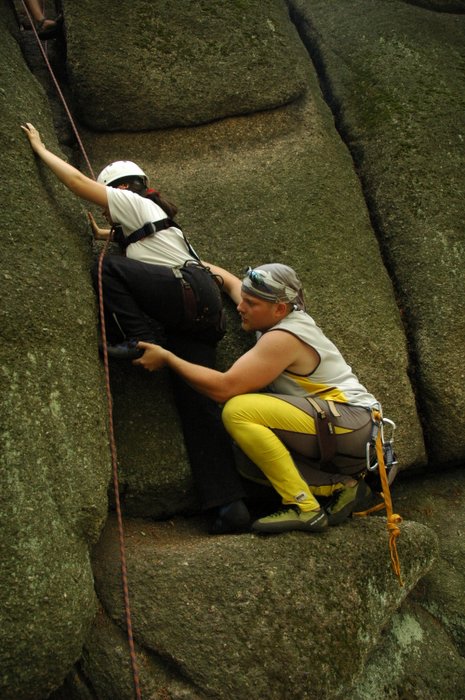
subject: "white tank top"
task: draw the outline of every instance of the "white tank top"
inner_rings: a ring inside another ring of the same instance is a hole
[[[311,347],[318,353],[320,360],[316,369],[308,375],[299,375],[286,370],[269,386],[269,390],[273,393],[304,397],[309,395],[332,401],[370,408],[378,403],[374,396],[370,394],[360,382],[335,345],[328,339],[310,316],[303,311],[294,310],[286,317],[266,332],[283,331],[288,332],[295,336]]]

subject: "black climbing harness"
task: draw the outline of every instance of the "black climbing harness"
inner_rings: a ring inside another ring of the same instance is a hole
[[[166,218],[153,222],[149,222],[125,237],[121,225],[114,226],[114,240],[119,245],[121,250],[125,252],[129,245],[135,243],[170,227],[174,227],[181,231],[183,237],[188,251],[196,261],[200,261],[200,258],[193,248],[184,232],[176,222],[170,218]]]

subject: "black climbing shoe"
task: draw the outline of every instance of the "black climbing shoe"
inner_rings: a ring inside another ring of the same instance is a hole
[[[248,509],[242,500],[237,500],[219,507],[214,520],[209,529],[209,534],[228,534],[244,532],[250,530],[250,517]]]
[[[107,353],[109,358],[124,360],[131,360],[136,359],[142,356],[144,352],[144,350],[138,348],[136,344],[140,341],[133,339],[135,340],[128,340],[118,344],[113,345],[107,344]],[[101,347],[100,351],[103,355],[103,350]]]

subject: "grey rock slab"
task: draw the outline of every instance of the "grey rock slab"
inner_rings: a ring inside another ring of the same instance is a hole
[[[266,0],[231,3],[212,3],[205,0],[196,1],[136,0],[116,5],[109,0],[101,0],[97,5],[90,0],[76,3],[65,0],[63,6],[66,24],[68,71],[77,114],[89,127],[101,131],[135,131],[200,124],[232,115],[274,108],[294,100],[304,93],[306,53],[289,18],[286,4],[280,0]]]
[[[58,685],[81,654],[82,644],[94,616],[96,604],[88,549],[97,538],[107,512],[107,484],[110,470],[102,376],[96,346],[96,306],[89,275],[91,248],[83,209],[37,161],[19,124],[33,120],[51,149],[60,152],[54,133],[51,114],[44,92],[26,67],[18,45],[10,32],[12,18],[7,7],[0,10],[0,76],[2,175],[0,186],[2,258],[0,274],[1,323],[0,368],[0,476],[2,485],[0,497],[0,607],[3,615],[0,630],[0,696],[5,700],[27,700],[45,697]]]
[[[205,536],[193,519],[160,523],[132,520],[125,523],[127,563],[134,634],[137,643],[166,659],[198,688],[218,699],[235,697],[241,700],[308,698],[340,698],[360,675],[367,657],[378,641],[380,633],[411,589],[432,565],[436,554],[436,537],[428,528],[413,522],[403,522],[399,548],[404,586],[400,586],[391,568],[384,518],[355,521],[316,536],[298,533],[269,537],[251,535],[216,537]],[[97,593],[106,611],[119,625],[123,624],[118,564],[118,538],[114,521],[110,518],[93,557]]]
[[[465,18],[463,14],[439,13],[401,2],[372,2],[368,0],[321,2],[292,2],[304,39],[318,62],[327,97],[344,138],[355,159],[403,314],[412,360],[411,370],[418,406],[424,424],[430,463],[435,464],[461,463],[465,453],[462,437],[465,417],[465,363],[462,348],[465,337],[465,291],[463,222],[465,214],[464,184],[465,162]]]

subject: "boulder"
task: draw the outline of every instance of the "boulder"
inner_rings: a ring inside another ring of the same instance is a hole
[[[394,510],[406,519],[413,519],[430,534],[429,555],[437,557],[433,565],[423,576],[380,629],[377,639],[364,658],[361,669],[355,663],[352,677],[346,682],[346,697],[352,700],[368,700],[374,698],[410,697],[425,700],[441,700],[446,697],[460,698],[465,684],[464,642],[463,561],[464,556],[463,537],[465,476],[461,469],[425,477],[409,476],[409,472],[403,473],[393,486]],[[131,698],[132,678],[125,636],[101,611],[85,643],[84,662],[70,676],[63,695],[53,696],[53,700],[91,700],[78,692],[81,687],[98,688],[98,697],[104,700],[114,697]],[[156,586],[160,564],[163,584],[169,550],[174,558],[174,548],[185,554],[184,565],[179,567],[181,576],[185,566],[190,566],[194,551],[201,545],[202,523],[194,519],[155,525],[142,521],[127,524],[126,534],[134,554],[138,548],[132,539],[142,539],[159,554],[156,562],[154,555],[151,576]],[[302,538],[311,544],[311,557],[323,555],[321,540],[327,538],[326,544],[338,542],[338,551],[329,558],[329,573],[344,576],[352,569],[352,559],[345,558],[346,551],[365,546],[365,540],[353,543],[373,530],[379,533],[378,555],[388,567],[387,539],[384,517],[373,516],[367,520],[356,520],[317,536],[300,535],[286,536],[286,543],[279,542],[283,537],[267,538],[280,550],[294,548],[295,542]],[[136,642],[137,656],[140,663],[143,696],[168,690],[175,699],[204,700],[205,695],[192,687],[189,693],[182,684],[189,682],[182,670],[170,664],[164,670],[173,674],[170,679],[162,675],[159,664],[164,655]],[[95,552],[99,591],[118,626],[123,624],[116,591],[109,594],[105,591],[113,578],[104,560],[111,551],[114,559],[110,566],[116,568],[116,535],[112,534],[108,546],[100,542]],[[405,527],[410,528],[410,522],[404,520],[397,543],[402,573],[414,565],[411,548],[405,546]],[[376,558],[372,554],[370,546],[366,549],[365,565],[370,567],[365,573],[365,581],[369,581]],[[218,617],[218,591],[208,595],[216,604],[207,616],[206,626]],[[244,557],[250,546],[249,539],[263,541],[253,535],[232,538],[240,542]],[[233,583],[237,580],[235,559],[231,558],[227,572]],[[262,566],[264,553],[256,560],[262,568],[262,584],[270,564]],[[198,599],[197,591],[187,609],[187,616]],[[318,686],[311,698],[325,697]],[[393,572],[386,572],[385,583],[392,583]],[[196,543],[191,540],[195,533],[190,522],[198,528]],[[293,634],[292,626],[286,625],[287,638]],[[286,571],[295,569],[295,561],[286,565]],[[435,539],[431,532],[436,532],[439,548],[437,555]],[[318,599],[318,583],[311,587],[313,597],[316,589]],[[337,698],[338,686],[328,697]],[[376,599],[385,603],[384,596],[378,593]],[[241,589],[238,606],[246,594]],[[342,606],[343,621],[348,611]],[[226,537],[223,542],[228,548],[230,539]],[[188,528],[190,536],[182,542]],[[272,596],[276,592],[273,577]],[[236,615],[242,623],[244,614]],[[273,617],[262,615],[267,622]],[[332,634],[332,641],[336,643],[337,636]],[[227,583],[230,597],[234,595]],[[148,626],[153,617],[144,621]],[[416,544],[420,542],[415,531]],[[294,576],[292,582],[301,580]]]
[[[194,2],[157,0],[134,0],[116,5],[110,0],[101,0],[97,5],[90,0],[78,3],[64,0],[63,5],[66,24],[68,69],[73,91],[75,111],[90,128],[102,131],[138,131],[179,126],[190,126],[237,114],[243,114],[273,108],[291,102],[305,91],[306,54],[289,19],[286,4],[280,0],[254,0],[249,2],[216,4],[203,0]]]
[[[0,283],[2,343],[0,347],[1,444],[0,549],[1,553],[0,604],[2,611],[0,696],[5,700],[38,700],[59,685],[81,653],[82,644],[94,616],[96,604],[88,548],[97,539],[106,514],[109,465],[103,384],[96,347],[96,308],[88,270],[91,259],[91,244],[83,224],[85,212],[35,157],[19,124],[33,120],[52,149],[59,153],[48,104],[42,89],[27,69],[17,43],[12,36],[13,20],[9,6],[3,6],[0,15],[0,53],[2,176],[0,181],[2,260]]]
[[[240,700],[288,700],[292,698],[333,700],[347,696],[347,689],[357,683],[368,657],[378,642],[382,630],[415,584],[430,568],[436,555],[437,538],[429,528],[412,522],[404,522],[399,542],[403,587],[391,569],[385,518],[361,519],[314,536],[299,532],[272,537],[248,535],[211,538],[204,535],[201,521],[175,519],[168,523],[154,523],[133,519],[125,525],[126,556],[131,592],[132,625],[136,642],[160,659],[169,659],[169,668],[197,691],[219,700],[234,697]],[[108,615],[120,626],[124,625],[119,574],[118,539],[114,519],[109,520],[93,555],[96,590]],[[121,700],[131,695],[123,693]]]

